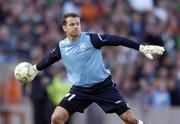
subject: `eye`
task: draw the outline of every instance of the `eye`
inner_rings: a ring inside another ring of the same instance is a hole
[[[71,23],[68,25],[73,26],[74,26],[74,23]]]
[[[80,25],[79,21],[78,23],[77,21],[76,25]]]

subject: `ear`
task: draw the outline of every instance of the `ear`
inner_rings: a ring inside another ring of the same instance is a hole
[[[65,33],[66,31],[66,26],[63,25],[62,28]]]

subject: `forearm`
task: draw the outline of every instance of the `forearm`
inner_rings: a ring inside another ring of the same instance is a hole
[[[40,62],[36,64],[36,67],[38,71],[40,71],[48,67],[58,61],[60,59],[54,58],[51,54],[47,54]]]
[[[105,44],[109,46],[121,46],[119,45],[124,46],[130,48],[132,48],[136,50],[139,50],[139,44],[132,40],[125,37],[117,36],[113,35],[115,36],[111,36],[107,37],[107,41],[109,42],[105,43]]]
[[[40,62],[36,64],[36,67],[38,71],[40,71],[48,67],[56,62],[61,59],[61,55],[60,50],[58,44],[55,49],[54,49],[46,55],[44,57]]]

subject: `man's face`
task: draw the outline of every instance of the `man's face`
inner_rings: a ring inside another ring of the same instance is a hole
[[[66,20],[66,25],[63,25],[63,29],[66,33],[67,35],[71,37],[75,37],[79,36],[79,35],[81,31],[80,18],[76,17],[75,18],[71,17],[68,17]]]

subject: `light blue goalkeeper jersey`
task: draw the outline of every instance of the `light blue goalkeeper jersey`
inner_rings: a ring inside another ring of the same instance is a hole
[[[103,62],[101,47],[106,46],[117,46],[121,45],[124,46],[138,50],[139,48],[139,44],[127,38],[121,36],[105,34],[82,32],[80,35],[79,39],[77,41],[71,42],[67,38],[59,42],[55,49],[54,49],[46,55],[44,57],[36,66],[39,71],[40,71],[48,67],[59,60],[63,60],[62,61],[65,66],[70,83],[71,81],[75,86],[84,87],[90,87],[98,83],[103,81],[110,75],[110,71],[105,66]]]
[[[70,42],[67,38],[59,42],[59,46],[61,55],[61,59],[67,71],[67,75],[69,80],[76,86],[89,87],[93,86],[95,84],[105,80],[110,74],[110,73],[109,69],[106,68],[103,62],[102,53],[101,49],[99,49],[95,48],[90,40],[90,36],[85,33],[86,32],[81,32],[79,39],[76,40],[78,41]]]

